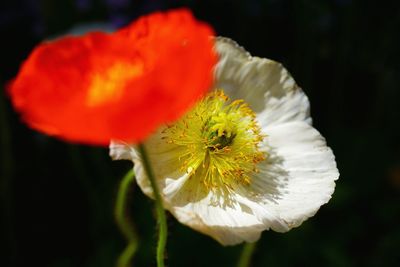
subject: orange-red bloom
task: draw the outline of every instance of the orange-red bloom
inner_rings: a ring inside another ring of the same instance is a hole
[[[38,45],[23,64],[18,75],[10,85],[9,92],[14,106],[22,115],[23,120],[34,129],[71,141],[83,143],[107,145],[112,138],[131,142],[140,142],[160,124],[176,120],[204,94],[211,85],[213,78],[212,70],[217,59],[213,49],[213,30],[207,25],[194,19],[190,11],[183,9],[163,13],[155,13],[141,18],[132,24],[113,33],[94,32],[78,37],[65,37]]]

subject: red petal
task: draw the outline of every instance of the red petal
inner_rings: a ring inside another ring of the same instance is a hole
[[[94,32],[78,37],[66,37],[50,42],[43,43],[36,47],[29,57],[23,64],[17,77],[11,84],[9,90],[14,106],[22,115],[23,120],[32,127],[47,134],[54,135],[69,141],[92,144],[107,145],[112,138],[131,142],[140,142],[161,124],[171,122],[177,119],[193,105],[210,87],[213,81],[213,68],[217,60],[211,37],[215,34],[209,26],[194,19],[190,11],[183,9],[163,13],[155,13],[141,18],[130,25],[112,34]]]

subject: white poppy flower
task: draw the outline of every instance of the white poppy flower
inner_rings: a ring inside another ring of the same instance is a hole
[[[182,223],[215,239],[224,245],[233,245],[244,241],[253,242],[257,240],[263,230],[270,229],[279,232],[285,232],[297,226],[316,213],[320,206],[328,202],[334,190],[335,182],[339,175],[333,153],[319,132],[312,127],[307,97],[282,65],[272,60],[253,57],[231,40],[226,38],[217,38],[216,49],[220,57],[216,70],[215,90],[175,124],[163,127],[145,142],[163,200],[163,205]],[[110,146],[110,154],[113,159],[127,159],[133,161],[138,184],[146,195],[152,197],[152,190],[143,168],[139,154],[134,146],[113,142]]]

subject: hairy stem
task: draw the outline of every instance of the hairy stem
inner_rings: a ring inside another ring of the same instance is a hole
[[[238,262],[237,267],[249,267],[250,265],[251,259],[256,246],[256,242],[252,243],[245,243]]]
[[[126,174],[121,181],[119,187],[116,201],[115,206],[115,217],[118,227],[128,243],[124,250],[119,257],[117,263],[116,267],[127,267],[131,266],[131,262],[136,252],[138,245],[138,237],[134,226],[129,217],[128,211],[129,205],[129,193],[134,184],[135,175],[132,169],[126,173]]]
[[[140,152],[144,167],[145,171],[150,182],[153,190],[155,201],[159,231],[156,259],[157,259],[157,267],[164,267],[164,260],[165,248],[167,241],[167,227],[166,214],[162,204],[162,200],[160,194],[156,181],[154,174],[152,170],[150,161],[146,152],[145,146],[141,143],[138,147]]]

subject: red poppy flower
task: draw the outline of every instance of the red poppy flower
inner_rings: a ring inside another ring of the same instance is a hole
[[[176,120],[208,90],[213,80],[213,67],[217,60],[212,41],[213,31],[209,26],[196,20],[188,10],[180,9],[163,13],[159,12],[145,16],[128,26],[113,33],[94,32],[78,37],[70,36],[39,44],[23,64],[18,75],[10,85],[9,92],[14,106],[21,114],[24,121],[31,127],[47,134],[56,136],[66,140],[83,143],[102,145],[108,145],[110,139],[117,139],[129,142],[140,142],[160,124]]]

